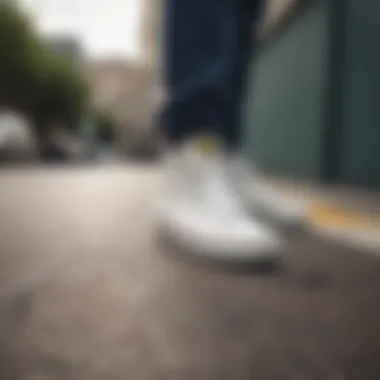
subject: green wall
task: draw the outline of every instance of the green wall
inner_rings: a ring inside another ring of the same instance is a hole
[[[327,72],[328,66],[328,9],[323,1],[314,1],[306,6],[284,30],[265,45],[253,64],[246,110],[247,122],[247,143],[249,154],[266,171],[295,177],[318,178],[322,177],[325,113],[325,104],[328,88]]]
[[[346,35],[343,72],[341,145],[338,166],[338,180],[345,183],[374,186],[380,186],[380,0],[348,0],[346,11]]]
[[[246,109],[248,154],[264,169],[275,174],[329,181],[334,183],[380,187],[380,0],[315,0],[301,3],[291,22],[277,36],[265,44],[252,66]]]

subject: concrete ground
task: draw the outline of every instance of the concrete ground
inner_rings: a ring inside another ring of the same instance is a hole
[[[186,260],[157,246],[154,234],[154,201],[161,191],[161,172],[151,167],[132,167],[112,166],[93,168],[5,170],[0,173],[0,378],[10,380],[48,380],[189,379],[332,380],[376,380],[380,378],[380,260],[357,249],[350,249],[312,235],[286,239],[283,268],[272,272],[218,268]]]

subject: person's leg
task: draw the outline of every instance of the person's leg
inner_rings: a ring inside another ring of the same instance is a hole
[[[223,123],[223,134],[229,148],[233,150],[239,150],[241,143],[243,132],[243,106],[248,80],[248,71],[249,65],[257,50],[257,36],[258,26],[263,14],[264,0],[241,0],[235,2],[235,8],[236,16],[235,20],[236,30],[236,51],[230,68],[229,81],[225,85],[230,96],[228,111]]]
[[[218,139],[223,140],[225,146],[234,146],[240,132],[232,131],[235,126],[235,113],[240,103],[243,78],[239,70],[245,70],[249,46],[251,16],[246,18],[242,15],[249,11],[248,1],[256,4],[256,0],[168,0],[167,16],[165,73],[169,99],[165,117],[164,131],[166,135],[179,149],[172,149],[170,157],[177,171],[174,172],[159,215],[161,231],[183,247],[201,254],[231,260],[257,260],[277,258],[280,251],[279,242],[276,235],[247,214],[228,180],[226,162],[228,154],[221,148]],[[247,22],[243,29],[240,22]],[[242,42],[243,30],[247,31]]]
[[[164,117],[164,132],[170,141],[177,141],[201,133],[214,133],[223,138],[230,145],[234,145],[239,136],[237,115],[242,99],[243,86],[247,63],[253,43],[253,32],[251,24],[258,16],[261,0],[167,0],[164,47],[164,73],[169,100]]]
[[[175,142],[186,139],[198,133],[211,132],[210,129],[220,125],[222,121],[222,116],[220,112],[222,108],[221,77],[226,68],[225,49],[225,43],[229,35],[229,26],[228,7],[231,0],[167,0],[165,26],[166,24],[164,64],[166,85],[168,93],[168,103],[164,121],[165,133],[169,140]]]

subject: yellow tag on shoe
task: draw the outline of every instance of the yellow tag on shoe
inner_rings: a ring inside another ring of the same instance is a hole
[[[199,138],[194,141],[194,145],[197,151],[201,154],[207,156],[214,156],[218,154],[222,149],[222,146],[220,140],[216,138],[210,137],[206,137],[202,138]]]

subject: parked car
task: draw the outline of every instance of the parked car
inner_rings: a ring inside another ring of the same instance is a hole
[[[1,162],[26,161],[37,159],[37,143],[31,124],[21,115],[9,110],[0,110],[0,158]]]
[[[83,162],[87,160],[89,154],[87,145],[82,140],[82,139],[74,134],[71,134],[63,128],[57,127],[52,128],[51,132],[45,136],[43,143],[41,145],[41,153],[42,159],[46,162],[68,163]]]
[[[44,162],[64,162],[69,161],[70,157],[69,154],[65,148],[60,144],[53,140],[46,140],[48,141],[44,141],[41,145],[41,156]]]

